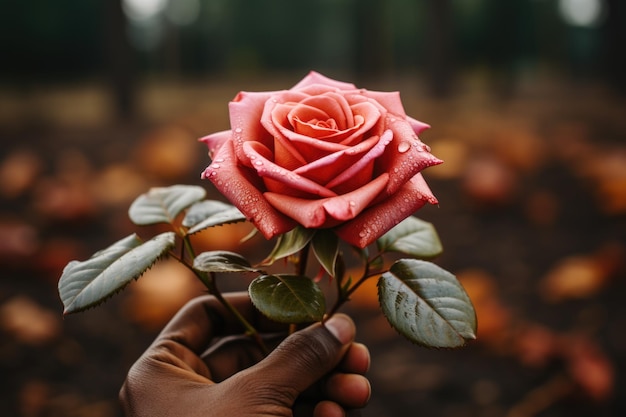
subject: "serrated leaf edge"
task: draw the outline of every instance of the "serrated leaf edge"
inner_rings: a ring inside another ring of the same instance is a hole
[[[442,320],[459,338],[461,343],[455,347],[439,346],[435,346],[422,343],[409,337],[403,330],[399,328],[388,318],[388,323],[400,334],[409,341],[414,344],[424,347],[434,349],[446,349],[459,348],[464,346],[469,342],[476,339],[476,328],[474,328],[471,335],[464,335],[453,327],[449,322],[454,321],[447,319],[440,314],[438,309],[434,308],[428,301],[433,299],[425,299],[418,294],[403,281],[388,271],[380,276],[377,284],[379,303],[381,302],[381,288],[383,280],[388,275],[392,279],[400,281],[402,285],[406,287],[421,300],[427,304]],[[460,283],[459,284],[467,302],[472,308],[474,314],[473,322],[476,326],[477,321],[476,312],[470,299]],[[456,280],[453,274],[448,271],[444,270],[438,266],[427,261],[410,259],[413,261],[433,265],[448,274]],[[444,281],[446,285],[450,285],[456,289],[457,287],[448,281]],[[436,280],[432,278],[417,278],[420,280]],[[435,297],[434,299],[450,298],[457,299],[453,297]],[[397,309],[393,311],[397,314]],[[404,261],[402,259],[398,261]]]
[[[148,242],[153,241],[160,237],[171,237],[172,241],[149,265],[136,275],[129,278],[124,284],[102,297],[77,309],[71,309],[78,297],[99,275],[93,279],[79,292],[73,296],[70,303],[64,307],[63,315],[71,314],[85,311],[100,305],[108,300],[128,286],[134,279],[134,282],[149,270],[160,260],[167,257],[167,252],[174,244],[175,233],[171,232],[167,232],[156,236],[148,241],[144,242],[139,241],[139,244],[130,248],[109,265],[105,270],[109,268],[114,264],[118,262],[127,254],[138,248],[142,245]],[[96,252],[88,259],[84,261],[72,261],[65,267],[59,282],[59,289],[66,271],[72,267],[88,261],[100,255],[109,248],[107,248]],[[139,238],[135,233],[124,239],[133,237],[138,240]],[[115,243],[122,242],[122,240]]]

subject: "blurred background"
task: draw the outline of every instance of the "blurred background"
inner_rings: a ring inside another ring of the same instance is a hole
[[[82,259],[137,230],[126,217],[129,203],[149,187],[179,183],[205,185],[213,198],[222,198],[199,176],[209,159],[196,138],[228,127],[227,103],[241,90],[256,91],[290,88],[312,69],[371,90],[400,90],[407,113],[432,125],[421,137],[445,163],[424,173],[441,204],[421,210],[418,216],[435,224],[446,251],[436,262],[457,275],[474,300],[479,320],[478,341],[458,351],[434,351],[415,347],[395,333],[378,311],[375,286],[364,287],[346,309],[358,320],[359,339],[371,347],[373,399],[363,416],[626,416],[626,310],[624,306],[626,237],[626,3],[619,0],[280,0],[56,0],[6,1],[0,14],[0,312],[0,407],[4,416],[121,417],[116,397],[127,371],[175,310],[203,289],[180,268],[166,260],[100,308],[64,318],[56,287],[62,269],[70,259]],[[202,247],[236,248],[251,227],[245,223],[200,236]],[[239,250],[260,260],[269,244],[256,238]],[[244,289],[244,280],[224,283],[226,289]]]

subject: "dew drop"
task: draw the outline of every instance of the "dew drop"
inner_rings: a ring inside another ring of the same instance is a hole
[[[255,161],[255,165],[259,166],[263,165],[263,162],[259,160],[257,161]]]
[[[210,166],[214,169],[219,169],[220,167],[220,165],[218,164],[214,163]]]
[[[242,128],[239,128],[239,127],[235,129],[235,133],[242,133]]]
[[[354,207],[356,206],[356,202],[354,201],[350,201],[349,203],[350,207]]]
[[[409,142],[401,142],[398,146],[397,150],[401,153],[405,153],[409,150],[411,145],[410,144]]]

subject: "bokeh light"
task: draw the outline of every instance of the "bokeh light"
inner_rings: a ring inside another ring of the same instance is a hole
[[[604,15],[604,10],[605,6],[602,0],[559,0],[559,11],[561,16],[565,22],[573,26],[588,27],[595,27],[600,23]]]

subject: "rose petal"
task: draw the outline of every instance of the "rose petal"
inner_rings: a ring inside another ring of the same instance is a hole
[[[360,103],[352,107],[355,117],[356,124],[353,127],[342,132],[338,132],[330,142],[330,137],[322,138],[316,138],[300,134],[293,131],[289,128],[279,125],[278,120],[280,113],[276,113],[275,123],[278,127],[279,134],[283,136],[286,140],[296,146],[299,154],[303,155],[307,161],[313,161],[322,157],[330,153],[342,150],[361,141],[364,134],[371,130],[372,134],[379,134],[378,129],[373,129],[378,122],[381,115],[377,108],[369,103]],[[285,111],[280,108],[280,112]]]
[[[337,195],[334,192],[296,173],[278,165],[266,158],[262,153],[258,151],[259,144],[253,142],[243,144],[245,151],[251,160],[254,160],[253,166],[256,170],[259,176],[265,178],[270,178],[281,184],[285,185],[291,189],[301,191],[315,196],[330,197]],[[282,190],[272,189],[270,191],[280,192]]]
[[[380,138],[375,145],[369,150],[370,151],[348,169],[333,179],[330,183],[326,184],[327,188],[334,188],[348,180],[362,170],[369,164],[370,164],[384,152],[387,145],[390,143],[393,136],[392,132],[388,129]]]
[[[376,130],[371,132],[370,131],[380,120],[382,114],[377,107],[367,102],[353,104],[351,107],[355,120],[355,126],[360,126],[358,131],[353,132],[350,136],[344,139],[341,143],[345,145],[353,145],[367,132],[371,133],[368,135],[379,135],[383,133]]]
[[[389,179],[389,175],[385,173],[360,188],[352,192],[328,199],[322,204],[329,215],[337,220],[344,221],[352,219],[362,212],[380,193],[385,187]]]
[[[386,124],[393,132],[393,143],[388,146],[386,151],[377,161],[377,168],[383,172],[389,172],[391,176],[389,184],[386,191],[387,195],[392,195],[410,179],[427,167],[440,164],[443,162],[431,154],[428,147],[418,139],[408,121],[388,115]]]
[[[407,115],[406,119],[409,123],[413,129],[416,135],[418,135],[422,132],[430,128],[431,126],[425,123],[415,119]]]
[[[272,127],[275,140],[280,142],[287,152],[295,159],[302,159],[304,163],[317,159],[329,153],[338,151],[346,148],[346,146],[332,142],[325,141],[317,138],[313,138],[294,132],[289,125],[287,116],[294,106],[292,105],[275,105],[269,116]],[[277,159],[276,163],[280,163]]]
[[[266,192],[264,196],[270,204],[280,212],[293,219],[299,224],[307,228],[320,228],[326,223],[327,219],[326,211],[322,205],[323,199],[319,200],[313,200],[298,198],[282,194],[270,192]]]
[[[343,240],[358,247],[363,248],[369,245],[401,221],[423,206],[428,202],[432,204],[437,204],[437,200],[428,187],[421,174],[417,174],[392,196],[362,212],[358,217],[339,226],[334,232]]]
[[[336,121],[338,130],[344,130],[353,126],[354,122],[350,105],[343,95],[331,92],[318,96],[313,96],[301,101],[297,107],[290,114],[290,118],[294,115],[299,116],[302,120],[307,121],[314,117],[307,117],[301,112],[306,108],[315,109],[326,114],[326,118],[331,118]]]
[[[326,188],[332,188],[335,186],[328,186],[329,179],[334,179],[347,169],[355,165],[362,157],[364,153],[370,150],[379,142],[379,137],[373,137],[364,141],[353,147],[333,153],[294,170],[295,173],[302,175],[320,184],[326,184]]]
[[[210,155],[217,151],[226,141],[230,140],[232,134],[232,130],[224,130],[226,131],[217,132],[210,135],[205,136],[197,140],[206,144],[209,149]]]
[[[312,228],[331,227],[341,222],[355,217],[370,204],[385,187],[389,177],[387,174],[383,174],[363,187],[345,195],[316,200],[304,199],[278,193],[266,192],[264,196],[276,209],[305,227]]]
[[[388,112],[400,117],[406,117],[406,114],[400,98],[400,92],[384,92],[365,90],[362,95],[373,99],[388,111]]]
[[[221,193],[239,209],[261,232],[267,240],[278,234],[285,233],[294,228],[296,223],[276,210],[266,201],[259,189],[259,184],[255,184],[252,178],[247,174],[246,169],[238,166],[232,142],[228,141],[218,149],[212,164],[207,167],[202,175],[202,179],[209,179]]]
[[[301,89],[316,84],[320,84],[336,88],[342,90],[347,90],[356,89],[355,85],[350,83],[343,82],[331,79],[315,71],[311,71],[307,76],[295,85],[292,89]]]
[[[229,104],[229,114],[235,153],[240,160],[245,163],[246,159],[243,153],[242,144],[247,141],[260,142],[271,148],[273,140],[273,136],[266,130],[261,122],[266,102],[277,92],[240,92]]]

